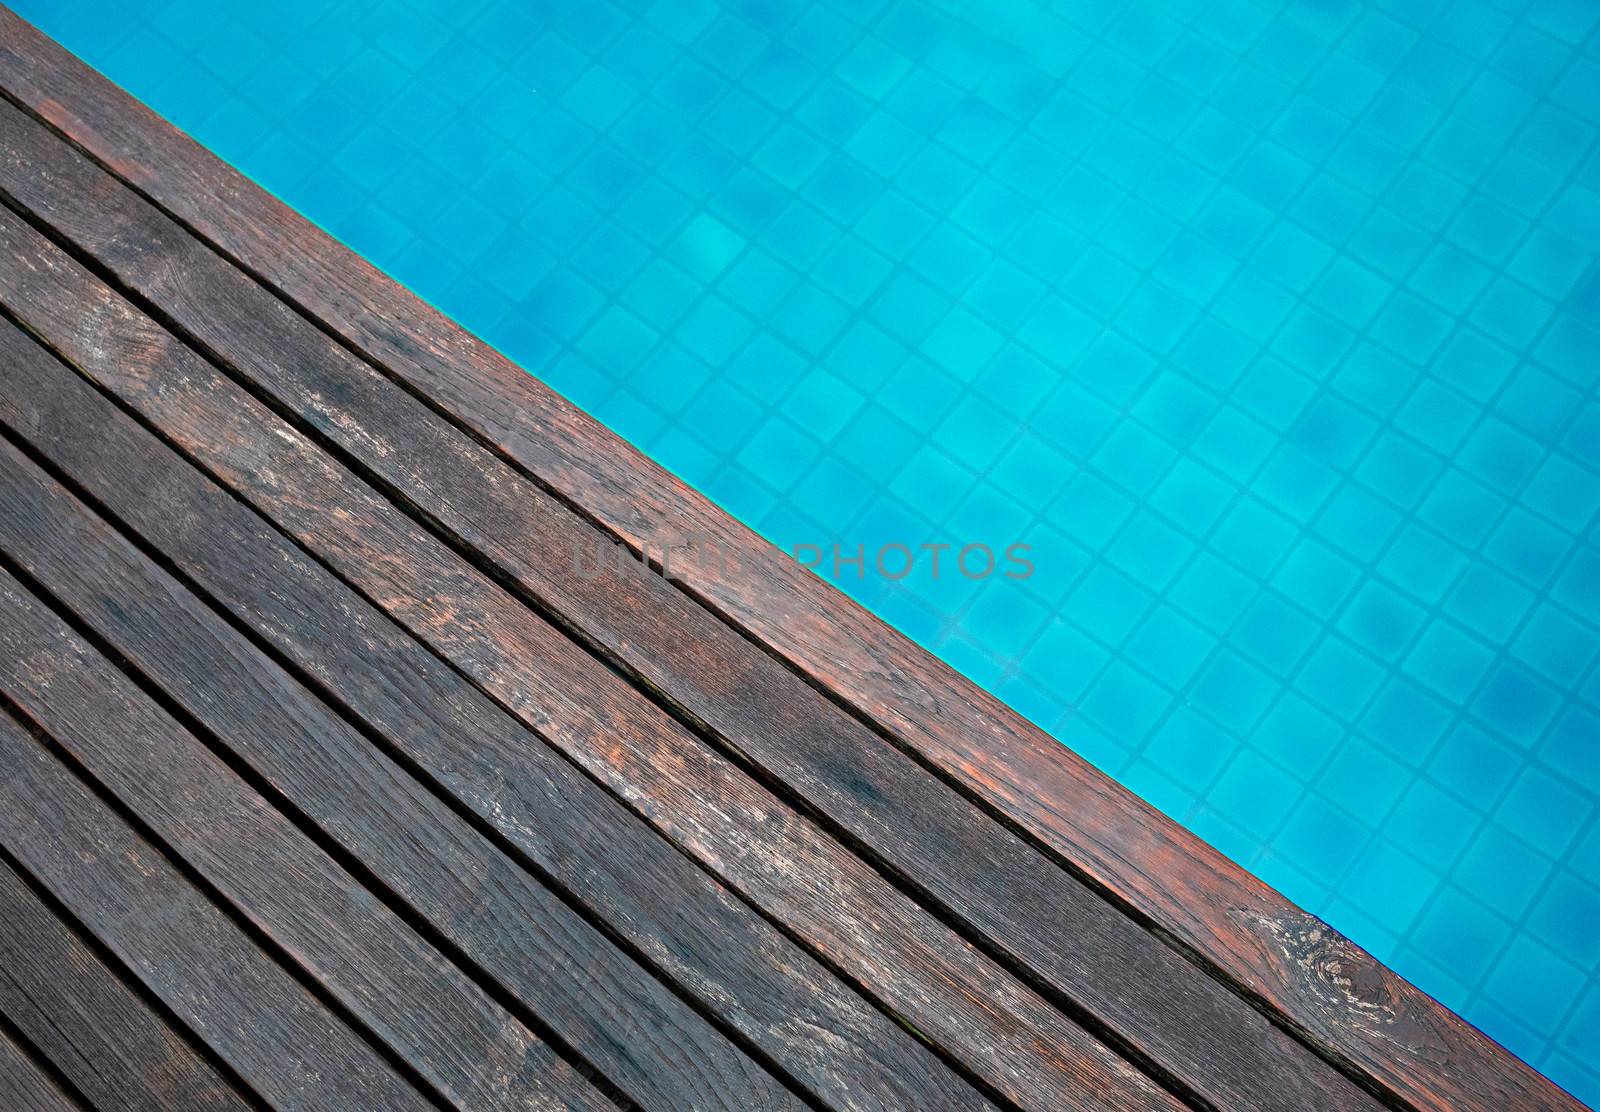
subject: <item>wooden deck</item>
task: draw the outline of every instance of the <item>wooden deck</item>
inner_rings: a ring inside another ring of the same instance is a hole
[[[0,9],[0,807],[0,1078],[6,1108],[575,1108],[1506,1109],[1575,1107],[1546,1080],[816,579]],[[668,577],[634,566],[584,567],[601,541],[672,552]]]

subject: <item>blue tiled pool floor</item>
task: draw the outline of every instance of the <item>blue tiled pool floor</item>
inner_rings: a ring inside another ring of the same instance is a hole
[[[312,1],[266,4],[187,0],[10,0],[19,11],[219,153],[780,544],[1032,543],[1033,578],[843,578],[842,587],[1589,1102],[1600,1101],[1600,212],[1600,7],[1588,0],[1145,0],[808,0]]]

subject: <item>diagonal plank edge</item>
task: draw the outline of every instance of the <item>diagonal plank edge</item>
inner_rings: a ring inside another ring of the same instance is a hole
[[[1156,1090],[1090,1036],[949,931],[781,801],[722,759],[475,569],[447,550],[231,383],[6,213],[0,216],[7,249],[0,254],[8,307],[90,377],[150,420],[372,598],[666,834],[829,961],[849,971],[851,981],[958,1058],[1007,1098],[1032,1107],[1150,1107],[1167,1103]],[[183,533],[206,529],[215,514],[177,513],[171,489],[131,492],[174,520],[143,531],[147,542],[172,547]],[[224,600],[260,587],[234,574],[218,575],[218,560],[177,554],[173,556]],[[247,565],[251,554],[239,550],[222,565]]]
[[[934,1093],[950,1108],[983,1103],[884,1016],[872,1010],[626,812],[426,651],[18,332],[6,324],[0,342],[12,376],[0,382],[0,424],[22,429],[52,461],[126,519],[161,535],[183,571],[223,568],[252,587],[234,613],[389,735],[396,752],[463,800],[529,860],[537,862],[728,1020],[830,1102],[846,1108],[903,1108],[917,1092]],[[336,783],[352,777],[383,798],[396,773],[227,629],[201,602],[114,535],[1,442],[0,491],[34,509],[5,516],[4,548],[67,599],[79,615],[210,725],[229,729],[230,742],[286,790],[295,787],[293,760],[312,761],[300,775]],[[411,793],[403,829],[388,831],[392,818],[347,795],[323,803],[296,790],[300,803],[439,920],[449,915],[451,895],[427,896],[427,863],[412,856],[394,871],[363,842],[372,833],[397,852],[420,833],[433,848],[448,845],[447,820],[421,794]],[[168,637],[152,636],[74,570],[78,563],[62,546],[95,553],[103,571],[139,598],[184,599],[189,618],[166,614],[214,665],[210,679],[186,675]],[[491,908],[495,928],[510,931],[511,958],[500,958],[458,935],[464,950],[504,975],[513,973],[516,948],[540,952],[526,919],[537,912],[515,870],[455,856],[451,865],[496,873],[504,903]],[[216,681],[272,692],[273,698],[207,705],[204,690]],[[582,989],[608,1000],[604,949],[595,950]],[[758,1106],[760,1091],[724,1076],[733,1107]],[[665,1016],[650,1038],[681,1038]],[[653,1017],[635,1001],[623,1025]],[[596,1038],[616,1038],[596,1022]],[[464,929],[474,916],[457,911]],[[617,1052],[650,1054],[618,1044]],[[351,818],[375,823],[367,832]]]
[[[253,272],[357,351],[373,359],[588,517],[631,544],[659,543],[675,521],[740,553],[736,573],[723,577],[698,576],[699,561],[676,561],[680,585],[835,698],[1093,881],[1358,1075],[1405,1103],[1425,1108],[1572,1107],[1554,1087],[1345,941],[1148,808],[830,589],[766,550],[753,536],[495,354],[455,328],[148,113],[8,12],[0,11],[0,87]]]
[[[648,1107],[782,1109],[796,1106],[774,1083],[609,946],[409,778],[228,629],[227,625],[105,526],[78,509],[0,442],[0,533],[7,559],[18,565],[189,713],[290,805],[317,825],[347,860],[393,891],[453,950],[508,985],[511,996],[552,1017],[556,1031],[608,1077]],[[45,724],[71,690],[47,685],[29,668],[0,665],[0,690]],[[193,744],[179,767],[203,765],[213,758]],[[328,785],[361,783],[361,793],[330,792]],[[427,1009],[440,1012],[447,1001],[427,993]],[[140,785],[131,785],[117,795],[133,800]],[[113,675],[105,685],[125,688]]]
[[[991,943],[1077,1006],[1084,1016],[1202,1100],[1226,1107],[1370,1107],[1371,1100],[1236,996],[907,758],[655,575],[621,572],[613,565],[585,575],[573,563],[603,535],[347,352],[37,124],[0,102],[0,190],[110,271],[150,311],[160,312],[253,387],[298,418],[300,431],[323,436],[408,505],[426,507],[457,543],[554,608],[572,633],[598,646],[743,756],[811,804],[967,928],[968,937]]]

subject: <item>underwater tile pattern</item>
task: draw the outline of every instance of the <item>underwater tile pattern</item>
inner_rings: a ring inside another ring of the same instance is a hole
[[[1600,243],[1600,8],[1590,0],[728,0],[295,0],[267,5],[196,0],[10,0],[19,11],[226,158],[780,544],[1031,543],[1033,578],[841,577],[864,603],[1589,1102],[1600,1102]]]

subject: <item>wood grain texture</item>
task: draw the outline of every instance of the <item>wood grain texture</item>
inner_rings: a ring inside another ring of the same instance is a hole
[[[7,714],[0,714],[0,842],[14,861],[40,883],[267,1102],[285,1109],[377,1108],[418,1111],[437,1108],[215,906],[199,893],[156,848],[138,835]],[[5,606],[22,599],[7,592]]]
[[[788,789],[816,807],[977,937],[986,939],[1200,1099],[1228,1108],[1375,1108],[1375,1101],[1222,985],[854,719],[661,578],[597,559],[609,538],[329,338],[39,124],[0,102],[0,188],[284,407],[555,613],[565,625]]]
[[[245,586],[237,613],[393,740],[396,749],[589,905],[590,910],[828,1102],[841,1108],[894,1109],[931,1101],[944,1108],[983,1107],[982,1098],[890,1019],[872,1007],[390,621],[386,619],[8,324],[0,328],[0,423],[24,432],[45,454],[121,515],[163,537],[174,557],[205,580]],[[442,848],[438,825],[399,829],[356,799],[319,805],[319,793],[298,790],[299,780],[371,784],[378,800],[412,791],[367,745],[351,743],[316,701],[288,689],[192,598],[7,446],[0,447],[0,504],[20,507],[1,516],[4,548],[178,698],[216,728],[351,849],[369,854],[369,833],[387,842],[387,853],[368,860],[422,907],[448,912],[449,888],[432,898],[423,884],[388,872],[390,855],[412,853],[411,841]],[[596,950],[568,993],[593,993],[594,1040],[615,1039],[614,1055],[631,1054],[628,1023],[662,1023],[636,1050],[646,1067],[651,1040],[672,1040],[671,1018],[642,1009],[635,1020],[605,1015],[616,991],[606,985],[605,951]],[[182,631],[227,690],[269,695],[258,700],[207,700],[214,686],[188,666],[189,644],[150,632],[149,609],[160,606],[168,626],[177,621],[173,604],[188,617]],[[527,904],[488,907],[510,950],[537,941]],[[457,910],[465,950],[488,884]],[[734,1083],[725,1099],[759,1101],[761,1089]],[[510,893],[522,888],[514,871],[488,869]],[[454,862],[469,879],[493,862]],[[493,967],[506,974],[520,971],[514,952]],[[551,1023],[563,1018],[546,999],[543,1013]],[[469,951],[487,962],[495,956],[480,946]],[[530,949],[535,962],[550,951]]]
[[[0,447],[0,549],[221,740],[227,747],[472,961],[495,977],[633,1099],[650,1108],[784,1109],[798,1104],[774,1080],[421,785],[112,530],[5,445]],[[27,689],[28,705],[41,704],[41,721],[61,692],[60,686]],[[583,832],[594,843],[613,841],[612,832],[595,822]],[[449,706],[410,707],[414,715],[446,717]],[[28,676],[10,677],[0,663],[0,684],[27,684]],[[369,662],[352,653],[354,670]]]
[[[29,1041],[93,1106],[159,1112],[180,1108],[197,1112],[241,1112],[250,1106],[228,1081],[134,991],[6,865],[0,861],[0,1010]]]
[[[465,1109],[511,1107],[541,1109],[610,1107],[572,1069],[324,853],[202,744],[5,573],[0,577],[0,690],[63,747],[91,779],[113,795],[169,848],[454,1106]],[[7,489],[0,516],[29,512]],[[84,570],[93,580],[97,554],[90,550]],[[98,589],[113,592],[114,581],[104,580]]]
[[[847,974],[866,993],[970,1068],[996,1091],[1025,1107],[1158,1107],[1171,1102],[1152,1083],[1028,988],[922,910],[866,865],[641,697],[639,693],[477,571],[444,548],[383,499],[12,217],[0,218],[0,300],[88,376],[124,400],[263,512],[271,514],[347,578],[691,854]],[[175,520],[135,526],[223,601],[254,590],[248,552],[179,552],[177,538],[207,528],[209,516],[192,508],[170,513],[172,493],[147,480],[120,496],[137,496]],[[115,512],[132,523],[138,515],[119,506]]]
[[[4,1094],[7,1108],[19,1112],[67,1112],[81,1107],[75,1100],[61,1089],[27,1053],[0,1028],[0,1093]]]
[[[1565,1094],[1379,963],[1104,777],[1050,738],[791,562],[494,352],[415,299],[9,14],[0,18],[0,85],[370,357],[387,365],[462,424],[635,548],[689,535],[734,557],[728,574],[709,574],[716,557],[679,551],[674,559],[678,584],[767,644],[799,671],[1029,833],[1279,1014],[1327,1053],[1420,1108],[1574,1107]]]

